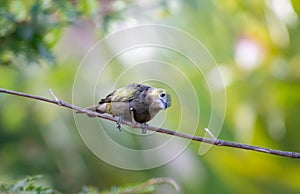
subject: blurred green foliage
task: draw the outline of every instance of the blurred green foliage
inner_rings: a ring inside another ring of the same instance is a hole
[[[71,22],[80,15],[78,8],[69,1],[25,1],[15,0],[11,1],[5,0],[0,2],[0,54],[0,65],[10,65],[20,63],[23,61],[26,63],[39,62],[40,58],[53,63],[55,60],[51,50],[54,45],[58,40],[61,35],[62,27]]]
[[[51,189],[50,187],[40,186],[36,183],[40,178],[41,180],[41,176],[29,176],[25,178],[17,181],[13,183],[7,184],[8,183],[1,184],[0,182],[0,192],[3,193],[32,193],[51,194],[58,193],[58,192]]]
[[[96,193],[103,194],[127,194],[129,193],[134,194],[147,193],[154,192],[159,186],[164,184],[169,185],[176,191],[179,191],[178,185],[171,179],[167,178],[154,178],[142,183],[125,187],[114,187],[109,191],[100,191],[96,188],[91,186],[84,186],[78,194],[91,194],[89,193],[98,194]],[[26,193],[47,194],[58,194],[62,192],[55,190],[48,186],[44,186],[42,182],[43,178],[40,174],[35,176],[28,176],[24,178],[11,183],[0,183],[0,192],[8,194],[17,193]]]
[[[223,129],[219,138],[234,141],[299,152],[300,121],[298,117],[300,113],[300,24],[299,20],[300,4],[295,0],[258,0],[252,1],[234,0],[222,1],[218,0],[208,1],[155,1],[151,3],[134,1],[21,1],[14,0],[0,2],[0,87],[40,95],[49,96],[46,89],[51,88],[59,97],[68,102],[72,101],[72,86],[78,66],[88,49],[107,34],[131,26],[150,23],[170,25],[182,29],[199,39],[208,49],[219,65],[225,79],[227,96],[227,112]],[[170,177],[178,183],[182,193],[300,193],[299,179],[300,163],[296,160],[240,150],[214,147],[204,156],[197,156],[199,144],[192,142],[183,153],[167,165],[147,170],[133,171],[116,168],[98,159],[85,145],[77,132],[71,112],[56,106],[4,94],[0,94],[0,178],[2,182],[32,174],[44,174],[48,183],[61,191],[69,193],[78,193],[84,185],[93,185],[101,190],[118,185],[128,185],[155,177]],[[201,108],[201,118],[197,134],[202,135],[210,115],[210,100],[200,83],[195,89],[199,95],[199,103]],[[108,80],[100,94],[112,91],[111,80],[116,80],[118,75],[127,69],[121,60],[115,62],[107,71]],[[119,133],[110,122],[110,134],[127,144],[143,147],[145,139],[141,140],[124,132]],[[24,62],[28,63],[40,61],[46,59],[46,64],[56,61],[57,66],[40,65],[21,66]],[[192,71],[187,71],[187,75],[195,85],[204,78],[198,76]],[[181,110],[179,104],[169,111],[172,118],[177,118]],[[85,96],[87,86],[82,85],[82,105],[89,97]],[[164,187],[158,189],[156,193],[169,193],[174,191]],[[172,58],[170,63],[185,64],[182,58]],[[171,128],[177,124],[178,120],[168,119],[168,124]],[[177,91],[185,91],[185,84],[176,86]],[[104,52],[114,52],[108,45]],[[17,70],[4,65],[18,66]],[[195,119],[192,115],[188,115],[191,120]],[[193,103],[186,107],[194,107]],[[169,53],[164,53],[167,59]],[[168,76],[163,71],[161,75]],[[98,98],[103,97],[95,93]]]

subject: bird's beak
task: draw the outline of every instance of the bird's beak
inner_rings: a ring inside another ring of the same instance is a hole
[[[164,109],[164,110],[168,108],[168,101],[165,99],[160,99],[163,105]]]

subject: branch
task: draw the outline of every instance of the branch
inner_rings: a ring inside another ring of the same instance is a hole
[[[202,137],[184,133],[162,128],[152,126],[148,126],[148,130],[175,136],[196,141],[214,145],[218,146],[222,146],[248,150],[270,154],[287,157],[292,158],[296,158],[300,159],[300,153],[296,152],[285,151],[267,148],[234,142],[227,141],[215,138],[213,135],[212,139],[208,138],[204,138]],[[49,92],[54,99],[55,100],[47,98],[24,93],[0,88],[0,93],[4,93],[29,98],[54,104],[61,106],[81,112],[91,116],[97,117],[108,120],[116,122],[118,120],[114,117],[109,115],[103,114],[98,113],[81,107],[75,106],[71,104],[65,102],[56,97],[54,93],[50,89]],[[133,127],[138,128],[142,128],[142,125],[133,126],[131,122],[123,121],[123,124]]]

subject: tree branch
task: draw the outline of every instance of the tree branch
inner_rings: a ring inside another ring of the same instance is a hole
[[[152,126],[148,126],[148,130],[175,136],[196,141],[214,145],[218,146],[222,146],[235,148],[248,150],[281,156],[292,158],[296,158],[300,159],[300,153],[287,151],[277,150],[268,148],[233,142],[227,141],[215,138],[211,139],[184,133],[162,128]],[[98,113],[81,107],[75,106],[71,104],[65,102],[56,97],[56,96],[50,89],[49,92],[54,99],[55,100],[43,97],[10,90],[0,88],[0,93],[4,93],[19,96],[33,99],[50,103],[65,107],[71,109],[93,116],[112,121],[118,121],[115,117],[109,115],[103,114]],[[137,128],[141,128],[141,125],[133,126],[131,122],[123,121],[123,124],[133,127]]]

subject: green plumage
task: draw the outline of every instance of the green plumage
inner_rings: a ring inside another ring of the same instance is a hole
[[[133,121],[133,120],[139,123],[145,123],[151,120],[160,110],[164,110],[171,106],[171,96],[166,90],[145,85],[141,84],[130,84],[114,91],[108,95],[103,99],[101,99],[98,105],[88,108],[89,109],[101,113],[107,113],[118,117],[122,120]]]

